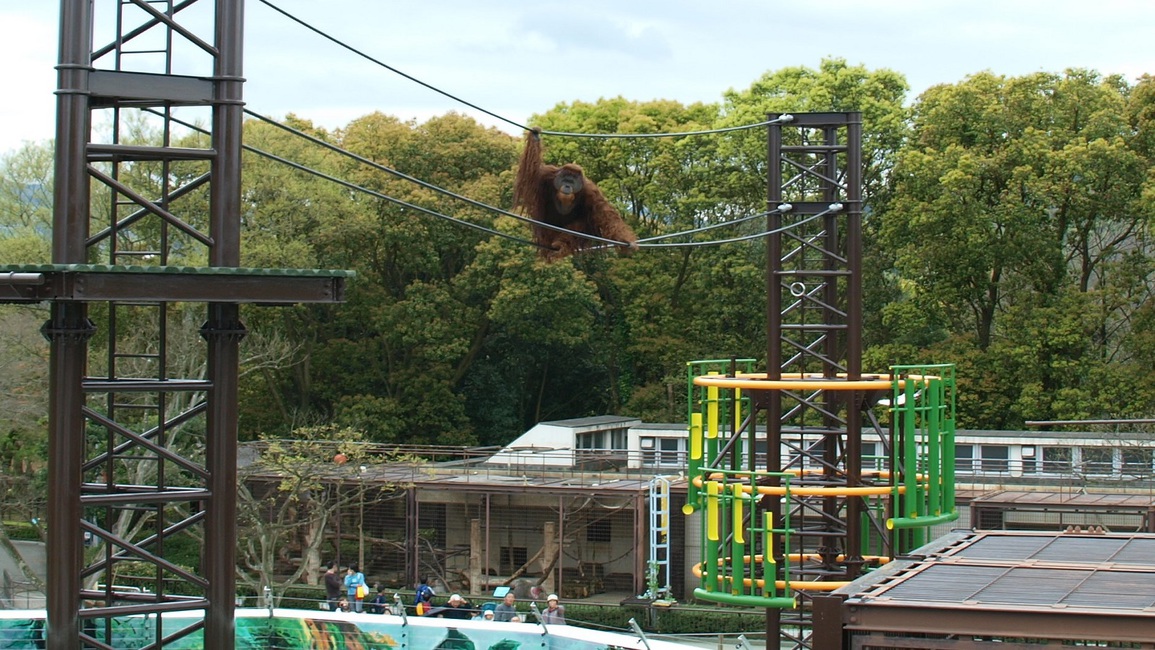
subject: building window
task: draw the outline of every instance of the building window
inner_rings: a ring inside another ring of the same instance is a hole
[[[654,467],[683,467],[686,462],[686,454],[685,450],[686,442],[685,438],[664,438],[647,437],[639,439],[642,452],[642,461],[644,465]]]
[[[504,546],[500,548],[500,572],[507,575],[523,567],[528,561],[527,547],[506,547]]]
[[[658,440],[660,454],[659,452],[658,464],[664,466],[681,466],[685,464],[684,460],[685,452],[685,440],[680,438],[663,438]]]
[[[618,428],[610,431],[611,449],[616,450],[628,450],[628,430],[625,428]]]
[[[1020,448],[1020,469],[1025,474],[1036,474],[1039,472],[1038,465],[1038,448],[1032,445],[1022,445]]]
[[[1113,474],[1113,449],[1109,448],[1095,447],[1083,447],[1081,450],[1081,468],[1084,474],[1105,475],[1109,475]]]
[[[1122,470],[1124,474],[1137,477],[1146,477],[1151,474],[1153,459],[1153,454],[1151,449],[1139,448],[1125,448],[1121,450],[1122,462]]]
[[[1044,473],[1069,473],[1072,468],[1072,450],[1068,447],[1042,447],[1042,464],[1041,471]]]
[[[623,428],[610,429],[577,433],[575,442],[577,449],[596,450],[605,450],[624,451],[628,449],[628,428]]]
[[[1009,447],[1005,445],[981,445],[981,467],[983,472],[1005,472],[1008,470],[1009,456]]]
[[[760,467],[766,467],[769,461],[768,444],[765,439],[759,439],[754,443],[755,455],[755,463]]]
[[[586,541],[591,542],[608,542],[612,541],[612,521],[608,518],[590,521],[586,524]]]
[[[887,456],[882,454],[880,448],[882,446],[875,443],[862,443],[861,452],[862,461],[860,466],[864,470],[872,470],[881,471],[887,468],[889,460]]]
[[[955,455],[956,461],[956,473],[963,474],[971,474],[975,472],[974,459],[974,445],[956,445]]]
[[[583,449],[596,450],[605,449],[604,440],[605,431],[595,431],[577,434],[576,439],[577,449]]]
[[[660,452],[657,448],[656,438],[650,437],[643,437],[639,439],[639,444],[642,451],[642,463],[646,466],[656,466],[659,462]]]

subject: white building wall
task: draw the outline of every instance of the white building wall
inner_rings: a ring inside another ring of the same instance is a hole
[[[627,451],[638,447],[633,429],[643,423],[640,419],[618,416],[599,416],[540,423],[511,442],[503,449],[484,462],[488,465],[507,465],[528,468],[539,467],[545,469],[574,466],[578,437],[584,433],[628,429],[627,441],[624,448],[612,451]],[[611,451],[607,446],[604,451]]]
[[[511,465],[549,468],[573,466],[573,451],[576,431],[572,428],[551,423],[540,423],[520,436],[485,462],[490,465]]]

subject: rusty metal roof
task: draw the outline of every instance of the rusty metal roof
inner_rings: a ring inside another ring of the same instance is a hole
[[[959,561],[980,561],[1038,563],[1055,563],[1087,565],[1107,565],[1114,569],[1122,566],[1143,567],[1149,571],[1155,571],[1155,535],[1128,535],[1092,534],[1003,533],[977,535],[968,543],[946,551],[943,557]]]
[[[1125,642],[1155,640],[1155,534],[968,532],[951,535],[918,551],[921,557],[901,560],[838,591],[845,599],[844,621],[848,630],[869,631],[901,636],[931,634]]]
[[[528,469],[517,467],[489,466],[472,462],[394,462],[340,465],[330,461],[317,461],[311,470],[314,475],[336,481],[360,481],[369,486],[391,486],[399,489],[411,486],[424,489],[447,489],[459,492],[513,493],[530,492],[537,494],[574,492],[589,496],[600,494],[648,495],[650,479],[654,476],[654,469],[587,471],[577,468]],[[276,466],[263,467],[253,463],[258,453],[253,446],[243,447],[241,465],[246,477],[253,479],[277,480],[280,475]],[[685,489],[685,477],[670,476],[671,485],[675,490]]]
[[[972,499],[969,503],[982,505],[989,504],[1057,507],[1098,510],[1114,508],[1137,509],[1148,509],[1155,508],[1155,496],[1143,494],[1096,492],[1058,492],[1035,490],[1003,490],[982,493]]]

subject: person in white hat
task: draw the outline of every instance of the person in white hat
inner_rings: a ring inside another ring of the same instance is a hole
[[[459,594],[454,593],[450,597],[447,605],[436,614],[443,618],[451,619],[468,620],[472,617],[474,613],[470,604]]]
[[[557,594],[550,594],[546,597],[547,607],[542,613],[542,622],[547,625],[552,624],[566,625],[566,621],[564,613],[564,606],[560,605]]]

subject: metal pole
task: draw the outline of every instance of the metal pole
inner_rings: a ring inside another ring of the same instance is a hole
[[[61,6],[57,101],[57,120],[55,138],[54,203],[52,259],[55,264],[85,263],[90,194],[86,150],[90,130],[89,83],[92,17],[90,0],[61,0]]]
[[[80,495],[82,478],[85,420],[82,413],[84,399],[82,384],[87,352],[87,342],[95,330],[86,317],[86,304],[54,302],[50,319],[41,330],[51,344],[49,378],[49,468],[47,520],[48,529],[47,552],[47,596],[48,650],[75,650],[81,633],[79,610],[80,578],[83,559],[82,538],[77,529],[81,518]]]
[[[774,153],[780,151],[782,143],[781,124],[773,123],[768,126],[768,203],[767,244],[766,277],[767,299],[766,322],[767,354],[767,379],[781,379],[781,289],[778,273],[780,269],[782,244],[781,237],[782,215],[774,208],[782,203],[782,172],[781,163]],[[770,114],[767,118],[773,122],[778,119],[779,114]]]
[[[213,383],[208,393],[208,413],[206,425],[206,465],[211,496],[206,507],[205,532],[205,568],[208,584],[206,596],[209,602],[205,617],[205,647],[227,650],[235,648],[235,596],[237,496],[237,402],[239,355],[238,348],[246,330],[239,320],[239,307],[235,304],[226,303],[209,305],[209,318],[201,334],[208,342],[208,376]]]
[[[243,28],[244,0],[217,0],[216,42],[219,50],[215,66],[215,94],[213,112],[213,147],[216,152],[211,168],[213,186],[210,201],[210,227],[214,243],[209,253],[209,266],[236,267],[240,262],[240,229],[243,105]]]
[[[782,217],[774,208],[783,203],[782,180],[782,164],[779,158],[782,145],[782,124],[774,123],[768,126],[767,146],[768,166],[768,226],[766,271],[767,301],[766,326],[767,348],[767,379],[780,379],[782,375],[782,290],[778,272],[781,268],[782,246]],[[781,394],[777,391],[759,391],[751,395],[756,407],[765,411],[767,446],[766,471],[779,470],[780,459],[776,450],[781,449],[781,421],[782,407]],[[765,623],[767,639],[779,639],[781,635],[781,610],[767,607]],[[781,520],[783,509],[780,498],[766,496],[760,498],[762,511],[770,513],[772,525],[777,525]],[[783,555],[781,535],[772,535],[771,547],[762,549],[764,557],[777,559]],[[775,476],[767,481],[772,485],[780,485],[780,479]],[[758,420],[754,417],[752,430],[756,432]],[[780,114],[770,114],[769,120],[779,119]],[[776,575],[766,575],[766,580],[777,579]]]
[[[863,309],[862,198],[861,194],[862,160],[862,126],[860,113],[850,113],[847,118],[846,145],[845,193],[847,265],[849,271],[847,295],[847,347],[846,360],[848,379],[860,379],[862,368]],[[848,392],[846,439],[846,481],[849,486],[859,485],[862,477],[861,457],[863,412],[872,406],[864,403],[865,393],[858,391]],[[845,578],[852,581],[863,572],[862,545],[864,534],[862,523],[865,506],[863,499],[851,496],[847,501],[845,519],[846,530],[845,555]]]
[[[75,650],[81,634],[79,610],[83,554],[82,537],[78,534],[85,430],[83,380],[87,355],[87,342],[93,332],[85,303],[52,303],[51,318],[41,331],[50,343],[48,448],[49,466],[48,494],[47,585],[47,650]],[[90,123],[88,92],[92,21],[90,0],[62,0],[60,16],[54,194],[52,261],[59,265],[85,262],[90,193],[86,154]]]
[[[205,614],[205,647],[229,650],[235,647],[235,592],[237,497],[237,436],[239,343],[245,332],[236,303],[221,303],[209,305],[207,322],[202,332],[208,343],[208,376],[212,383],[206,427],[206,463],[211,496],[207,505],[205,559],[209,606]],[[218,51],[215,61],[212,140],[216,153],[211,164],[212,184],[209,208],[210,231],[214,240],[209,252],[209,265],[219,267],[237,267],[240,262],[241,154],[243,116],[243,0],[216,0],[215,40]]]

